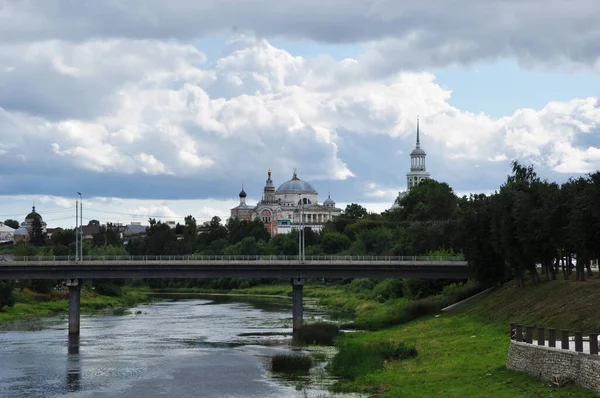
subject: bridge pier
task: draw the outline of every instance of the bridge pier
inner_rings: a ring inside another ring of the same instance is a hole
[[[78,336],[80,332],[80,280],[76,279],[68,279],[64,282],[68,288],[69,292],[69,336]]]
[[[293,333],[295,333],[302,327],[303,321],[303,307],[302,303],[303,297],[303,287],[305,283],[305,278],[292,278],[293,296]]]

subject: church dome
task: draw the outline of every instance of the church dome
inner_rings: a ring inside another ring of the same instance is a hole
[[[322,203],[325,205],[335,205],[335,201],[330,198],[330,196],[328,196],[328,198]]]
[[[29,232],[27,228],[22,226],[23,227],[21,227],[14,231],[14,236],[28,236],[29,234]]]
[[[415,148],[410,154],[410,156],[426,156],[426,154],[424,150],[420,148]]]
[[[287,181],[280,185],[275,194],[318,194],[311,184],[305,181],[300,180],[295,172],[294,172],[292,180]]]
[[[42,220],[42,218],[40,214],[35,211],[35,206],[32,207],[32,212],[30,213],[26,216],[26,220],[32,219],[30,220],[39,219],[41,222]]]
[[[239,197],[242,198],[246,198],[247,196],[247,195],[243,188],[242,189],[240,193],[239,192]]]

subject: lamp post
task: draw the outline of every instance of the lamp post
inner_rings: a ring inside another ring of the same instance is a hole
[[[299,198],[298,204],[299,206],[299,212],[298,229],[299,241],[298,239],[299,251],[299,257],[298,255],[299,262],[304,262],[304,239],[303,216],[303,204],[301,194],[298,194]]]
[[[76,197],[76,224],[74,230],[76,240],[75,241],[76,246],[75,247],[75,261],[78,261],[79,252],[78,241],[78,235],[79,215],[79,200],[77,196]]]
[[[82,227],[83,223],[82,208],[82,196],[81,192],[76,192],[79,196],[79,236],[78,238],[76,233],[76,242],[79,238],[79,243],[78,247],[79,251],[78,255],[81,261],[82,259],[83,261],[83,234]]]

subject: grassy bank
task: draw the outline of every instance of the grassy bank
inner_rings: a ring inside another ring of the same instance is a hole
[[[0,329],[4,329],[30,325],[31,320],[68,313],[68,291],[53,291],[47,294],[40,294],[27,289],[15,292],[16,302],[13,307],[5,307],[0,314]],[[116,297],[104,296],[84,287],[81,292],[81,313],[92,313],[106,310],[121,313],[123,308],[132,306],[150,301],[149,289],[142,287],[130,287],[125,289],[122,295]]]
[[[534,325],[586,331],[599,330],[599,320],[594,315],[594,307],[600,297],[600,280],[594,279],[586,282],[564,281],[547,282],[521,289],[510,283],[455,312],[426,316],[401,325],[373,332],[348,334],[340,341],[339,345],[374,346],[396,342],[402,342],[417,349],[418,355],[414,358],[397,361],[380,361],[378,369],[365,371],[340,382],[337,388],[341,390],[381,393],[385,397],[425,397],[429,396],[454,397],[597,397],[596,393],[574,385],[558,388],[549,383],[532,378],[523,373],[510,371],[504,367],[510,339],[508,323],[512,321]]]

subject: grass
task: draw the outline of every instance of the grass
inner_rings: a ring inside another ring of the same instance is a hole
[[[508,323],[512,321],[518,323],[585,331],[597,330],[600,325],[595,313],[595,306],[600,298],[600,280],[592,279],[585,282],[565,281],[547,282],[524,288],[517,288],[511,283],[504,285],[496,291],[453,312],[426,316],[404,324],[373,332],[345,334],[340,341],[340,351],[331,364],[332,371],[347,378],[336,385],[338,391],[358,391],[380,394],[384,397],[595,397],[597,393],[574,385],[558,388],[520,372],[509,371],[504,367],[510,339]],[[408,347],[414,346],[419,356],[400,360],[395,359],[380,361],[370,360],[368,364],[359,363],[360,355],[355,353],[370,346],[379,346],[388,342],[402,342]],[[340,371],[336,371],[334,365],[337,361],[341,362]]]
[[[387,341],[402,341],[409,347],[414,345],[418,353],[417,357],[401,360],[373,361],[369,368],[358,361],[358,357],[345,358],[343,362],[360,364],[361,368],[348,370],[343,376],[350,377],[354,381],[344,381],[338,384],[337,389],[341,391],[350,391],[379,392],[384,397],[561,397],[571,396],[582,397],[596,397],[596,393],[576,386],[570,385],[561,389],[550,387],[548,382],[539,381],[523,373],[510,371],[504,367],[509,341],[509,335],[504,324],[489,324],[472,316],[464,315],[445,315],[413,321],[407,324],[376,332],[355,334],[345,337],[339,356],[343,351],[344,344],[367,347],[379,345]]]
[[[380,341],[362,341],[356,338],[350,338],[344,340],[339,346],[339,350],[329,365],[329,369],[335,376],[350,380],[355,380],[362,375],[372,373],[380,370],[392,361],[415,357],[417,356],[417,349],[413,346],[409,346],[402,342],[396,340]]]
[[[271,360],[271,370],[276,373],[299,374],[308,374],[313,362],[311,356],[303,354],[280,354],[272,357]]]

